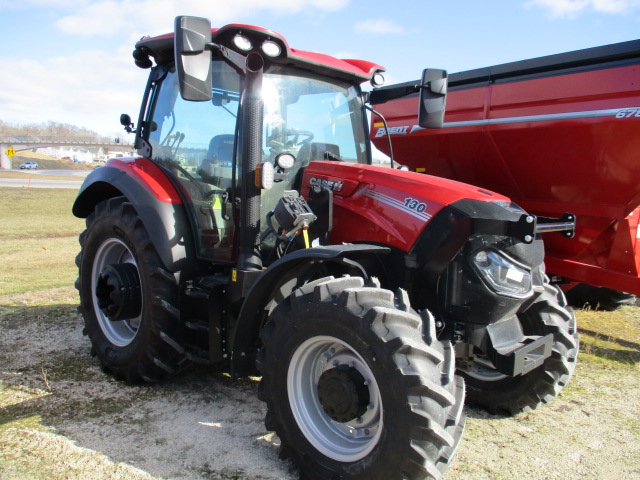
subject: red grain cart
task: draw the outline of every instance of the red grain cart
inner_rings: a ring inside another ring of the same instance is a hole
[[[569,238],[555,234],[545,235],[547,271],[568,282],[581,282],[640,295],[640,251],[638,247],[640,190],[640,41],[637,40],[451,74],[444,128],[436,130],[417,127],[418,93],[376,105],[376,109],[387,119],[395,160],[416,171],[470,183],[507,195],[528,212],[541,216],[557,217],[569,211],[577,216],[575,237]],[[371,138],[380,150],[389,153],[383,124],[374,116]],[[393,92],[410,89],[417,81],[378,89],[393,98]]]

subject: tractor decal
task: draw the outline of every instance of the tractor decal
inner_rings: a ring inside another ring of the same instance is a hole
[[[433,215],[426,213],[426,204],[412,198],[407,198],[403,201],[382,193],[374,191],[373,189],[367,188],[362,191],[362,194],[379,202],[397,209],[401,210],[406,213],[427,223]]]

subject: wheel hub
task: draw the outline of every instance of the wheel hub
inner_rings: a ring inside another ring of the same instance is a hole
[[[117,264],[106,265],[100,274],[97,281],[95,292],[99,307],[108,319],[112,321],[117,321],[134,318],[140,315],[142,307],[142,299],[139,275],[136,265],[129,263],[121,263]]]
[[[356,368],[344,365],[340,365],[324,372],[319,378],[317,387],[319,400],[325,413],[334,420],[341,423],[345,423],[362,416],[366,411],[370,401],[368,388],[365,383],[365,379]]]

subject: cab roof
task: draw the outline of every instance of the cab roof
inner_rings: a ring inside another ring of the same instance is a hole
[[[295,66],[309,70],[350,80],[358,80],[362,82],[371,79],[376,72],[381,72],[385,70],[383,66],[363,60],[351,59],[340,59],[320,53],[301,50],[290,48],[285,38],[276,32],[257,26],[237,24],[230,24],[222,27],[211,29],[212,41],[235,51],[232,40],[238,33],[249,38],[255,46],[266,40],[274,41],[281,46],[282,52],[279,56],[270,60],[276,63]],[[154,58],[156,64],[170,63],[174,61],[173,33],[152,37],[144,37],[135,44],[136,52],[141,51]]]

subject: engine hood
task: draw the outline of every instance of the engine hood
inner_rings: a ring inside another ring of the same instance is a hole
[[[334,202],[333,228],[329,235],[331,243],[371,242],[391,246],[408,253],[433,217],[445,207],[462,200],[497,203],[507,207],[512,203],[508,197],[463,183],[413,172],[396,170],[389,168],[329,161],[314,161],[307,168],[303,176],[301,192],[308,199],[310,189],[315,185],[321,185],[332,190]]]

